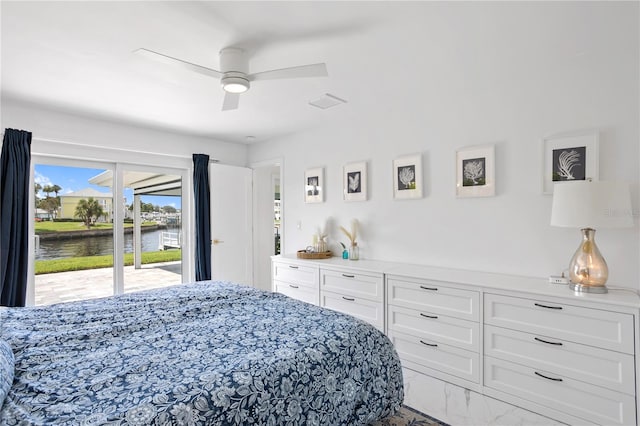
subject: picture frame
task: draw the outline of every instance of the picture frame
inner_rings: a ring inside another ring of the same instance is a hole
[[[306,203],[320,203],[324,201],[324,168],[313,168],[305,171],[304,182],[304,194]]]
[[[595,181],[599,180],[599,133],[594,131],[584,132],[551,136],[542,139],[543,163],[543,169],[542,190],[543,194],[552,194],[554,185],[561,182],[566,183],[591,179]]]
[[[489,143],[488,145],[474,146],[462,148],[456,151],[456,197],[486,197],[495,195],[495,145]]]
[[[367,201],[367,162],[356,162],[348,164],[343,167],[343,197],[344,201]]]
[[[394,199],[413,199],[422,198],[423,194],[422,154],[415,154],[397,158],[393,160],[393,195]]]

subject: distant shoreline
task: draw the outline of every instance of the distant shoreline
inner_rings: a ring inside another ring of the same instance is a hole
[[[109,236],[113,235],[113,228],[109,229],[80,230],[74,231],[64,231],[56,232],[36,233],[39,237],[41,241],[44,240],[69,239],[102,236]],[[155,225],[141,226],[141,232],[148,232],[160,229],[167,229],[167,225],[161,224],[157,224]],[[134,227],[128,227],[124,229],[124,233],[129,234],[133,233]]]

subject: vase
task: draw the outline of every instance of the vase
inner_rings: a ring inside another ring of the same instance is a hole
[[[349,251],[346,249],[344,249],[342,253],[342,258],[345,259],[349,259]]]
[[[354,242],[350,247],[349,250],[349,260],[358,260],[359,258],[359,248],[357,244],[357,243]]]
[[[321,253],[323,253],[327,251],[327,242],[322,239],[320,239],[316,244],[316,252]]]

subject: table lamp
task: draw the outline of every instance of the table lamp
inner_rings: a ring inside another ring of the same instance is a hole
[[[629,185],[624,183],[602,181],[598,182],[588,180],[571,182],[555,183],[554,189],[551,218],[551,226],[580,228],[582,232],[582,241],[572,258],[569,267],[570,288],[576,292],[607,293],[606,282],[608,278],[608,267],[595,242],[595,228],[616,228],[633,226]]]

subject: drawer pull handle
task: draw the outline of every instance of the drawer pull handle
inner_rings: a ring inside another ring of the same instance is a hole
[[[343,299],[349,301],[355,301],[355,299],[353,298],[349,298],[342,296]]]
[[[540,307],[548,309],[562,310],[563,308],[564,307],[558,306],[550,306],[537,303],[534,303],[534,305]]]
[[[343,272],[342,276],[348,278],[353,278],[356,276],[354,275],[344,274]]]
[[[439,346],[437,344],[433,344],[427,343],[421,340],[420,339],[420,343],[421,343],[427,346],[431,347],[435,347]]]
[[[294,269],[299,269],[299,267],[297,266],[289,265],[289,268]]]
[[[427,318],[433,319],[437,319],[438,317],[439,316],[435,316],[424,314],[425,313],[420,313],[421,316]]]
[[[426,287],[421,285],[420,288],[425,290],[436,291],[438,290],[438,288],[432,287]]]
[[[292,288],[296,288],[295,289],[299,288],[299,286],[289,284],[291,285],[288,285]]]
[[[535,374],[546,379],[559,382],[561,382],[564,380],[561,378],[555,378],[546,376],[536,371]]]
[[[562,346],[564,344],[561,342],[553,342],[538,338],[539,337],[535,337],[534,340],[544,343],[552,345]]]

